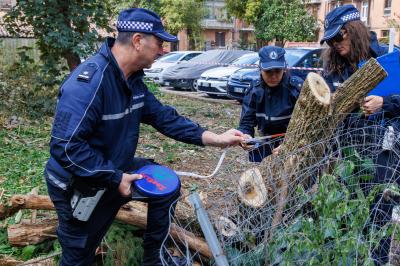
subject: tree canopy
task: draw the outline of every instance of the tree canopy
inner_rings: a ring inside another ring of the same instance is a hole
[[[80,1],[74,0],[70,1],[54,0],[37,1],[23,0],[18,0],[13,8],[6,16],[6,22],[7,30],[12,34],[16,35],[23,34],[27,31],[33,32],[34,37],[37,39],[37,44],[41,53],[41,58],[45,65],[52,69],[61,62],[62,58],[66,59],[68,65],[71,71],[80,63],[80,59],[86,56],[95,49],[99,36],[98,30],[101,29],[111,32],[110,21],[113,17],[113,9],[110,1],[99,0],[85,1]]]
[[[317,19],[308,13],[304,3],[300,0],[226,0],[226,2],[229,14],[245,20],[253,24],[255,28],[256,37],[261,40],[266,41],[271,41],[276,40],[283,43],[286,41],[310,41],[315,39],[315,31],[317,27]]]
[[[17,36],[22,34],[33,33],[33,37],[37,39],[37,43],[45,69],[56,75],[60,72],[58,67],[64,58],[70,70],[74,69],[81,61],[81,59],[86,57],[95,51],[101,38],[99,31],[111,32],[113,23],[120,10],[131,7],[141,7],[150,9],[160,14],[168,30],[174,34],[186,28],[191,38],[198,36],[200,31],[200,22],[204,14],[203,0],[124,0],[117,3],[110,0],[72,1],[54,0],[35,1],[25,0],[17,0],[15,5],[5,18],[7,30],[12,34]]]

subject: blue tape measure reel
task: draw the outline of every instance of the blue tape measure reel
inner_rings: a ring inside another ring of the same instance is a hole
[[[148,165],[139,169],[136,173],[143,175],[144,179],[137,180],[133,182],[134,187],[137,191],[145,196],[152,197],[161,197],[170,195],[180,187],[180,182],[179,178],[174,171],[167,167],[158,165]]]

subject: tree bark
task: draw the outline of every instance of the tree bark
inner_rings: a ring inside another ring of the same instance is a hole
[[[8,214],[17,212],[19,209],[50,210],[54,210],[54,206],[49,197],[30,194],[27,195],[15,195],[10,198],[10,205],[12,212],[8,211],[2,213],[8,213]],[[147,224],[147,209],[146,205],[140,202],[135,202],[133,201],[121,208],[117,214],[116,219],[122,222],[137,226],[141,228],[145,228]],[[207,244],[204,239],[193,234],[180,227],[175,224],[171,224],[170,233],[174,240],[184,244],[188,244],[191,249],[198,251],[204,256],[208,258],[212,258],[212,254]],[[4,215],[0,217],[0,219],[5,219]]]
[[[19,224],[9,225],[7,229],[9,243],[13,246],[25,246],[33,244],[38,244],[48,239],[53,239],[57,238],[56,234],[55,234],[58,222],[57,219],[50,219],[46,220],[41,220],[36,223],[29,223],[23,222]]]
[[[22,263],[24,262],[20,260],[17,260],[14,258],[6,256],[0,256],[0,265],[5,266],[16,266]]]

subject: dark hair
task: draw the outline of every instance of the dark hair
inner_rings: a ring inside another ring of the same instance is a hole
[[[370,33],[368,29],[363,22],[359,21],[351,21],[346,23],[342,28],[347,31],[347,35],[350,41],[350,49],[349,54],[346,58],[341,56],[333,47],[329,47],[323,54],[324,67],[325,71],[329,74],[334,73],[342,74],[345,68],[346,64],[350,64],[354,71],[358,68],[357,64],[362,60],[367,60],[371,57],[370,50]]]
[[[132,38],[132,37],[135,33],[139,33],[146,38],[152,35],[150,34],[143,33],[141,32],[118,32],[118,37],[117,35],[116,42],[123,45],[129,44]]]

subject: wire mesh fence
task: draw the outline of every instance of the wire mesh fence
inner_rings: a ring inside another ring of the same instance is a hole
[[[343,114],[328,117],[322,121],[313,121],[311,136],[321,136],[316,140],[290,152],[280,151],[279,155],[268,156],[260,163],[250,162],[251,156],[264,156],[265,149],[252,149],[250,154],[242,149],[230,149],[217,175],[211,179],[199,182],[197,191],[206,210],[230,265],[371,265],[388,262],[396,263],[399,248],[397,225],[400,221],[400,213],[397,207],[400,201],[400,190],[396,181],[400,176],[400,133],[394,120],[384,119],[381,113],[368,118],[357,114]],[[195,244],[191,244],[184,238],[171,238],[163,244],[163,260],[165,265],[171,264],[171,253],[185,259],[178,262],[174,256],[176,265],[191,265],[195,263],[202,265],[214,265],[215,261],[201,253]],[[193,234],[194,238],[202,239],[203,235],[192,208],[188,202],[186,193],[179,202],[173,222]],[[303,142],[311,132],[288,132],[284,138],[296,138]],[[280,145],[282,139],[276,139],[266,143],[270,150]],[[338,119],[343,120],[338,127],[333,122],[331,128],[320,127]]]

